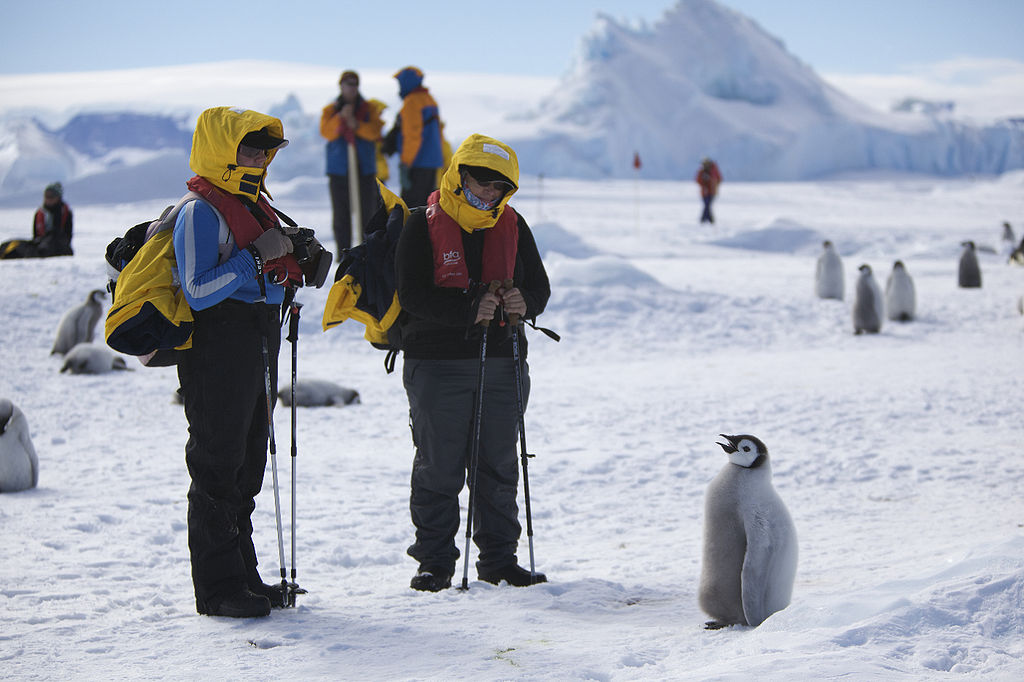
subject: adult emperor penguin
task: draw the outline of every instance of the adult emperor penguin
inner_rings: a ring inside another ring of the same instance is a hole
[[[844,296],[844,274],[842,260],[831,241],[827,240],[823,242],[823,251],[816,261],[815,290],[817,297],[825,299],[835,299],[842,300]]]
[[[885,291],[885,307],[888,319],[896,321],[910,321],[914,319],[916,306],[916,295],[913,281],[902,261],[898,260],[894,262],[892,271],[887,279]]]
[[[126,362],[123,357],[116,355],[104,347],[89,343],[79,343],[66,353],[63,365],[60,372],[69,372],[73,374],[101,374],[116,370],[127,370]]]
[[[878,333],[881,329],[884,305],[882,295],[869,265],[863,263],[858,269],[860,273],[856,282],[855,295],[852,313],[854,330],[854,334],[871,333]]]
[[[763,442],[751,435],[721,435],[728,443],[718,443],[728,455],[729,461],[707,487],[705,501],[703,563],[699,591],[699,605],[713,620],[705,624],[708,629],[717,629],[735,624],[759,626],[768,616],[789,606],[796,573],[798,550],[796,530],[788,511],[772,484],[768,451]]]
[[[958,283],[960,288],[980,288],[982,285],[980,268],[976,253],[976,248],[973,241],[965,241],[960,244],[964,247],[959,262],[959,270]]]
[[[22,411],[8,399],[0,397],[0,493],[15,492],[36,487],[38,480],[38,458],[31,440],[27,421]]]
[[[80,343],[92,342],[96,325],[102,314],[102,306],[101,301],[105,296],[105,291],[96,288],[90,292],[85,302],[67,311],[62,318],[59,324],[55,342],[50,354],[64,354],[76,345]]]

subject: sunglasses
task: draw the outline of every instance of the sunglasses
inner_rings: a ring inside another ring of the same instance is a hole
[[[504,192],[510,191],[514,188],[513,184],[504,180],[481,181],[470,173],[466,174],[478,185],[486,189],[495,189]]]

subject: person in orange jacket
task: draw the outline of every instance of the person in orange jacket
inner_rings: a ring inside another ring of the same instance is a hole
[[[323,108],[320,125],[321,135],[328,141],[326,147],[326,166],[333,212],[333,229],[338,251],[352,246],[351,209],[349,191],[348,146],[355,143],[359,180],[359,198],[364,225],[374,212],[377,198],[377,146],[383,126],[379,108],[364,100],[359,91],[359,76],[355,71],[345,70],[339,80],[340,93],[337,99]]]
[[[705,157],[702,161],[701,166],[696,175],[695,181],[699,184],[704,207],[701,219],[701,223],[708,222],[714,224],[714,219],[711,209],[712,203],[717,194],[718,187],[722,181],[722,175],[716,163],[709,158]]]

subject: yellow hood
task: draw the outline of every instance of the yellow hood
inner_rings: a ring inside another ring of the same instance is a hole
[[[493,138],[478,134],[473,134],[464,141],[455,152],[447,169],[441,179],[440,188],[440,207],[459,224],[467,232],[492,227],[497,221],[512,195],[518,190],[519,170],[517,157],[513,149],[507,145]],[[514,188],[504,195],[496,207],[488,210],[477,209],[468,202],[462,192],[459,169],[460,165],[480,166],[495,170],[513,182]]]
[[[259,112],[231,107],[215,107],[203,111],[199,116],[194,133],[189,164],[193,171],[216,186],[232,194],[241,195],[257,201],[261,190],[269,195],[264,184],[266,168],[241,167],[237,165],[237,151],[239,143],[247,133],[257,131],[266,126],[271,135],[284,138],[283,125],[279,119]],[[267,152],[267,167],[276,153],[276,149]]]

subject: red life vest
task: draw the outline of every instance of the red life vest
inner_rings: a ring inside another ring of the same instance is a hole
[[[462,243],[462,227],[441,208],[439,201],[440,191],[435,190],[428,198],[426,214],[430,239],[432,244],[434,265],[434,284],[438,286],[468,289],[471,283]],[[517,215],[511,207],[506,205],[496,223],[485,231],[481,275],[482,282],[502,281],[513,278],[518,244],[518,224]]]
[[[34,218],[34,236],[38,238],[45,236],[47,232],[46,217],[46,212],[45,208],[41,207],[36,212]],[[70,211],[66,203],[61,202],[60,224],[53,226],[52,231],[58,232],[67,237],[67,228]]]
[[[186,182],[188,188],[201,196],[213,206],[224,218],[239,249],[244,249],[267,230],[280,225],[275,213],[265,198],[260,195],[258,204],[266,220],[258,220],[237,197],[218,188],[201,176],[194,176]],[[302,283],[302,272],[297,262],[290,253],[285,256],[265,263],[264,272],[271,274],[271,279],[281,284],[287,279],[297,283]]]

